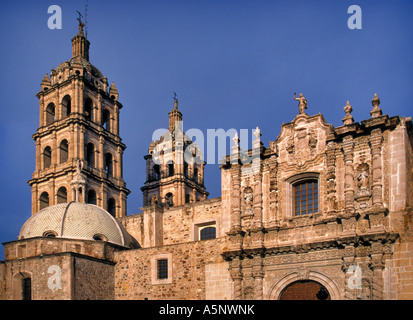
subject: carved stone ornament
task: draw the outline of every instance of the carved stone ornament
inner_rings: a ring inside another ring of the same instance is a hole
[[[301,267],[297,269],[297,276],[299,279],[300,280],[307,280],[309,277],[309,273],[310,273],[308,269],[303,267]]]
[[[308,141],[309,146],[313,149],[316,148],[318,140],[317,139],[315,136],[315,134],[313,130],[311,133],[310,131],[309,139],[309,143]]]
[[[380,97],[379,99],[376,92],[374,95],[374,97],[371,102],[372,102],[373,108],[370,112],[372,118],[374,118],[378,117],[382,115],[382,111],[379,107],[380,101]]]
[[[294,139],[292,138],[290,138],[287,144],[286,149],[289,154],[292,154],[294,151]]]
[[[345,107],[344,106],[344,110],[346,114],[347,115],[343,118],[342,119],[344,125],[349,125],[355,122],[354,121],[354,120],[350,113],[353,111],[352,107],[349,103],[349,101],[347,101],[347,103]]]

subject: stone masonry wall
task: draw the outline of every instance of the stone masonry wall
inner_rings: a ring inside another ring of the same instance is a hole
[[[215,198],[207,200],[188,204],[183,206],[168,208],[164,208],[153,206],[142,208],[145,212],[117,219],[125,228],[139,243],[143,247],[147,247],[173,244],[197,240],[196,231],[197,225],[201,225],[210,222],[215,222],[217,229],[217,237],[226,233],[222,228],[224,217],[221,208],[221,198]]]
[[[97,261],[92,259],[79,257],[75,257],[74,262],[74,300],[114,300],[114,263],[104,263],[101,261]]]
[[[15,260],[9,260],[4,262],[4,275],[2,287],[3,293],[1,296],[2,299],[11,300],[22,300],[22,295],[21,280],[26,277],[30,277],[32,282],[32,300],[69,300],[72,298],[71,293],[71,258],[70,254],[59,254],[50,256],[37,257]],[[50,267],[55,268],[58,266],[61,270],[61,286],[56,286],[57,282],[55,281],[56,269],[49,269]]]
[[[117,253],[115,257],[117,262],[115,269],[115,299],[155,299],[159,300],[168,299],[203,299],[212,297],[216,299],[231,299],[231,285],[229,274],[225,272],[226,264],[221,255],[226,242],[225,238],[199,241],[149,248],[131,250]],[[171,264],[169,279],[160,281],[156,279],[156,259],[169,257],[168,264]],[[214,278],[209,272],[214,269],[220,270],[220,278]]]

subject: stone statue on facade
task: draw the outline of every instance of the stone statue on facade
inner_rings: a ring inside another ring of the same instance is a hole
[[[358,176],[357,179],[358,181],[358,185],[360,189],[360,191],[367,191],[368,189],[368,175],[367,171],[363,170]]]
[[[300,93],[298,98],[296,97],[296,93],[294,93],[294,100],[299,101],[299,105],[298,106],[299,110],[299,114],[305,114],[305,109],[307,109],[307,99],[302,95],[304,94]]]
[[[244,201],[245,205],[244,214],[242,215],[247,216],[251,216],[253,215],[252,206],[253,198],[252,189],[251,191],[248,187],[244,196]]]
[[[83,161],[82,161],[79,159],[77,159],[76,162],[76,177],[81,177],[81,173],[83,166]]]

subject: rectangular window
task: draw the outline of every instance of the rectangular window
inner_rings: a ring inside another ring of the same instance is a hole
[[[318,212],[318,183],[315,179],[311,181],[306,181],[298,184],[294,186],[294,210],[296,216],[301,215],[316,213]]]
[[[159,259],[161,260],[157,260],[157,277],[159,280],[168,278],[168,259]]]
[[[152,256],[151,261],[151,281],[153,285],[157,285],[161,284],[163,285],[167,284],[171,284],[173,279],[173,262],[171,253],[163,253]]]

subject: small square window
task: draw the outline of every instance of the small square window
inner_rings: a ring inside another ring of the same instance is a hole
[[[159,254],[152,256],[151,261],[151,281],[153,285],[166,284],[171,284],[173,279],[172,280],[173,274],[173,265],[172,254],[167,253],[165,254]]]

